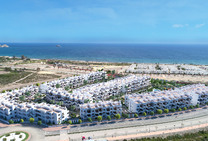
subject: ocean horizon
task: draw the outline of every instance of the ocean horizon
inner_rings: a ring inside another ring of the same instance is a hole
[[[171,64],[175,63],[182,64],[193,64],[208,65],[208,45],[206,44],[146,44],[112,44],[90,43],[85,43],[87,44],[81,43],[8,43],[9,48],[0,48],[0,56],[14,56],[19,57],[22,55],[26,56],[30,58],[39,59],[50,59],[73,60],[87,61],[110,62],[114,62],[135,63],[164,63]],[[55,46],[60,44],[60,47]]]

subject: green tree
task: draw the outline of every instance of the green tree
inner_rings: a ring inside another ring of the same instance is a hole
[[[86,85],[88,83],[87,80],[84,80],[84,85]]]
[[[36,83],[36,87],[37,85],[39,88],[40,84],[41,83]]]
[[[60,84],[56,84],[56,88],[60,88]]]
[[[169,109],[164,109],[164,113],[169,113]]]
[[[171,112],[175,112],[177,110],[173,108],[172,110],[171,108]]]
[[[185,108],[184,106],[183,110],[187,110],[186,106]]]
[[[90,100],[89,99],[85,99],[84,102],[84,103],[88,103]]]
[[[30,96],[32,94],[30,92],[26,92],[25,95]]]
[[[180,108],[178,108],[178,111],[182,111],[182,109]]]
[[[76,114],[74,113],[72,113],[71,116],[72,118],[76,118]]]
[[[21,101],[25,101],[25,95],[23,95],[19,97],[20,102]]]
[[[14,122],[14,121],[10,119],[9,122],[11,124],[15,123]]]
[[[72,104],[71,109],[73,112],[76,108],[76,106],[74,105],[73,106]]]
[[[66,86],[65,89],[67,91],[71,90],[70,89],[69,86]]]
[[[134,116],[136,119],[138,116],[138,114],[135,113]]]
[[[153,116],[154,115],[154,111],[151,111],[150,114],[151,115]]]
[[[120,114],[116,114],[115,117],[116,119],[120,119],[121,118]]]
[[[142,115],[145,116],[147,115],[146,112],[143,112]]]
[[[20,119],[20,123],[23,123],[25,121],[22,119]]]
[[[162,114],[164,112],[160,109],[158,109],[157,112],[157,114]]]
[[[72,122],[71,119],[70,121],[69,119],[68,124],[70,124],[71,126]]]
[[[108,115],[107,118],[108,122],[109,121],[111,120],[111,116]]]
[[[31,123],[33,123],[34,122],[34,118],[30,118],[29,121]]]
[[[199,108],[199,104],[198,105],[197,103],[196,108]]]
[[[42,123],[42,121],[40,119],[38,122],[38,125],[41,125]]]
[[[92,120],[89,116],[88,121],[91,122],[92,122]]]
[[[102,121],[102,116],[98,116],[97,119],[99,122]]]
[[[2,93],[5,93],[6,91],[7,90],[2,90]]]
[[[80,120],[79,118],[78,123],[81,124],[82,122],[81,118]]]
[[[112,70],[112,74],[115,74],[115,70]]]
[[[192,105],[190,105],[189,108],[192,109],[195,107]]]

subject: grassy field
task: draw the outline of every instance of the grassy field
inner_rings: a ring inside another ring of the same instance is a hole
[[[42,81],[55,78],[60,78],[60,76],[53,74],[41,74],[35,73],[30,76],[26,78],[25,79],[18,82],[19,83],[23,84],[24,83],[28,83],[33,82]]]
[[[23,72],[25,71],[21,72],[11,71],[11,72],[4,74],[0,74],[0,85],[6,85],[10,83],[14,82],[30,74],[32,72]]]
[[[200,131],[196,133],[187,133],[183,135],[178,135],[170,136],[166,138],[156,137],[158,138],[150,138],[136,139],[132,139],[129,141],[208,141],[208,131]]]

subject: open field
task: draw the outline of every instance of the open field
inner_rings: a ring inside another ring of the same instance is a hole
[[[208,140],[208,131],[200,131],[196,133],[187,133],[183,135],[179,135],[169,136],[165,138],[158,137],[154,138],[155,137],[151,138],[136,139],[132,139],[129,141],[204,141]]]
[[[60,76],[53,74],[47,74],[37,73],[33,73],[32,75],[18,82],[19,83],[23,83],[21,84],[26,83],[28,83],[40,81],[44,81],[50,79],[56,79],[60,78]]]
[[[150,76],[152,78],[157,79],[161,79],[171,81],[185,82],[192,83],[203,83],[208,84],[208,76],[192,75],[185,75],[175,74],[177,75],[169,74],[142,74],[145,75]],[[138,76],[142,76],[141,74],[137,74]]]
[[[1,74],[0,75],[0,87],[2,85],[6,85],[10,83],[14,82],[20,79],[25,77],[31,73],[32,72],[20,72],[10,71],[12,72]]]

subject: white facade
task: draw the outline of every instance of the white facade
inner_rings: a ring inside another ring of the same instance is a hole
[[[133,64],[125,71],[128,72],[137,73],[154,74],[180,74],[197,75],[208,75],[208,66],[198,65],[180,64],[146,64],[140,63],[142,64]],[[160,68],[159,70],[157,67],[158,65]]]
[[[88,74],[84,74],[79,76],[70,77],[62,79],[51,81],[44,84],[45,85],[52,87],[56,87],[56,84],[59,84],[61,89],[62,88],[63,88],[67,86],[71,88],[75,88],[79,87],[84,84],[84,81],[88,81],[86,82],[91,83],[97,80],[101,80],[105,78],[106,77],[106,73],[103,71],[99,71],[97,72],[93,72]]]
[[[69,119],[69,114],[67,109],[56,105],[51,105],[43,103],[42,104],[30,103],[16,103],[13,101],[9,101],[3,100],[5,101],[0,101],[0,117],[7,120],[12,119],[24,119],[25,121],[31,119],[29,118],[34,118],[36,122],[37,121],[40,120],[44,123],[48,123],[59,124]]]
[[[189,105],[204,104],[208,102],[208,87],[202,84],[194,84],[196,85],[191,85],[182,87],[174,90],[160,91],[148,93],[139,94],[127,95],[125,97],[125,103],[128,108],[130,112],[133,112],[141,114],[144,112],[149,113],[152,111],[156,112],[157,109],[162,109],[160,110],[176,108],[175,109],[191,106]]]
[[[90,118],[95,119],[99,116],[103,116],[101,117],[105,118],[108,116],[111,116],[112,117],[116,115],[116,114],[120,114],[121,116],[122,112],[122,106],[120,101],[112,102],[114,101],[104,101],[106,102],[92,103],[88,104],[84,104],[80,105],[80,116],[82,119],[86,119]]]
[[[109,97],[112,96],[118,95],[122,93],[127,93],[141,89],[146,87],[150,85],[150,78],[145,76],[144,77],[140,77],[133,75],[123,77],[119,78],[106,82],[105,82],[89,85],[75,89],[74,89],[72,93],[70,93],[62,89],[58,89],[53,87],[48,87],[48,89],[46,93],[46,97],[49,101],[53,100],[56,102],[62,101],[63,102],[65,106],[69,107],[72,105],[77,105],[81,104],[95,100],[104,100]]]

